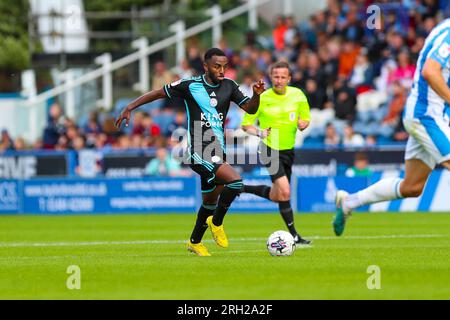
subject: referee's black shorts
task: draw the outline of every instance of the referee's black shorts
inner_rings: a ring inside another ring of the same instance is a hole
[[[273,183],[277,179],[283,176],[286,176],[289,182],[290,182],[295,155],[294,149],[282,150],[276,150],[271,148],[265,144],[261,142],[259,147],[260,152],[259,156],[262,164],[266,167]]]

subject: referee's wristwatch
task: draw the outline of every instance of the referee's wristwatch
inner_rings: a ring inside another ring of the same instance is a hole
[[[261,138],[263,133],[263,130],[259,129],[257,129],[257,136]]]

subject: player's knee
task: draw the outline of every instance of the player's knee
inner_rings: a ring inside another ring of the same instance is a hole
[[[408,185],[404,185],[402,184],[400,188],[400,192],[403,197],[418,197],[422,194],[423,188],[424,186],[420,184]]]
[[[208,204],[208,205],[212,204],[216,204],[218,200],[219,195],[218,194],[210,193],[204,193],[202,196],[203,204]]]
[[[226,187],[232,192],[237,194],[238,195],[243,191],[243,187],[244,185],[242,179],[236,179],[226,184]]]
[[[271,192],[270,199],[273,201],[279,202],[286,201],[290,200],[290,189],[288,188],[284,189],[278,189],[273,191],[273,194],[271,189]]]
[[[280,200],[278,201],[286,201],[290,200],[290,189],[288,188],[284,189],[282,189],[280,193]]]
[[[202,206],[208,209],[215,209],[217,206],[217,201],[203,201],[202,204]]]

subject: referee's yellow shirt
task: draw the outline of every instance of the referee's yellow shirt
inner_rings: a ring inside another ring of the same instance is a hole
[[[260,129],[272,128],[269,136],[262,141],[272,149],[281,150],[286,150],[294,148],[297,128],[297,123],[298,119],[310,121],[310,108],[306,97],[300,89],[293,87],[287,86],[286,91],[284,95],[279,95],[271,88],[262,93],[260,97],[260,104],[257,113],[252,115],[245,113],[241,126],[254,125],[256,119],[258,119]]]

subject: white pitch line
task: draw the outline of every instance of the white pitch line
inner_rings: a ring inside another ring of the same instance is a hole
[[[0,242],[0,248],[25,247],[54,247],[77,246],[92,246],[115,245],[142,245],[175,244],[185,244],[187,240],[134,240],[132,241],[93,241],[71,242],[35,242],[37,243],[29,242]],[[313,240],[333,240],[338,241],[342,240],[363,239],[398,239],[421,238],[450,238],[450,234],[404,234],[402,235],[380,235],[358,236],[346,236],[342,237],[328,236],[305,236],[305,238]],[[266,238],[233,238],[229,241],[234,242],[266,241]],[[212,242],[212,240],[205,240],[205,242]]]
[[[238,253],[257,252],[267,252],[266,248],[264,247],[263,247],[259,249],[238,250],[229,250],[223,251],[221,252],[232,253]],[[314,245],[299,245],[298,247],[297,245],[295,251],[300,250],[309,250],[314,248]],[[210,251],[215,254],[216,253],[218,253],[214,251]]]

